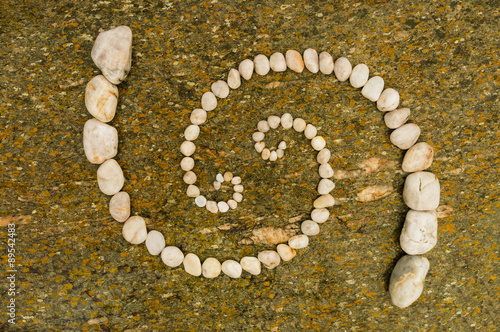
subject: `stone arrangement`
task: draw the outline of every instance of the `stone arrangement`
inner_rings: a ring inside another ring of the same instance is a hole
[[[378,76],[369,77],[369,68],[361,63],[353,68],[348,58],[342,57],[335,60],[326,52],[317,53],[315,49],[308,49],[302,54],[294,50],[289,50],[284,54],[277,52],[268,57],[262,54],[242,61],[237,69],[230,70],[226,81],[219,80],[211,85],[210,91],[202,94],[200,106],[192,111],[189,124],[184,133],[185,140],[180,146],[180,152],[184,156],[179,166],[185,173],[183,179],[187,186],[186,194],[193,198],[196,205],[213,213],[223,213],[236,208],[243,199],[242,179],[229,172],[217,174],[213,183],[215,190],[220,189],[223,183],[231,184],[235,192],[228,202],[210,200],[202,195],[196,184],[195,161],[192,157],[196,151],[195,141],[199,136],[200,128],[207,120],[207,114],[217,108],[217,98],[226,98],[232,89],[239,88],[243,80],[250,80],[254,73],[261,75],[290,69],[298,73],[306,69],[312,73],[331,75],[341,82],[348,80],[353,88],[360,89],[363,96],[376,104],[377,109],[385,113],[384,120],[388,128],[393,129],[389,139],[396,147],[407,151],[402,163],[403,171],[409,173],[404,183],[403,200],[409,208],[400,238],[401,248],[407,253],[397,263],[391,275],[389,291],[393,304],[402,308],[409,306],[421,295],[426,274],[429,268],[429,262],[423,255],[433,248],[437,241],[437,224],[436,209],[439,205],[440,193],[439,181],[433,173],[425,171],[432,164],[433,150],[429,143],[417,142],[421,132],[419,126],[413,123],[406,123],[410,115],[409,108],[398,108],[400,100],[399,92],[391,88],[384,88],[384,80]],[[117,85],[125,79],[131,67],[132,33],[129,27],[122,26],[100,33],[96,39],[91,54],[93,60],[102,73],[91,80],[86,87],[85,104],[90,114],[95,117],[86,122],[83,132],[84,153],[91,163],[98,164],[97,177],[98,186],[104,194],[112,196],[109,205],[110,214],[116,220],[123,223],[122,233],[125,240],[133,244],[144,244],[151,255],[159,255],[166,266],[174,268],[182,264],[185,271],[193,276],[216,277],[223,273],[231,278],[239,278],[244,271],[252,275],[261,274],[261,265],[268,269],[273,269],[283,261],[289,261],[296,255],[296,251],[309,245],[309,238],[320,233],[320,225],[330,219],[329,209],[335,204],[335,199],[330,193],[336,186],[330,179],[334,174],[329,162],[331,154],[323,137],[318,135],[316,127],[300,118],[293,118],[292,114],[273,115],[257,123],[257,131],[252,134],[256,150],[264,160],[275,161],[284,157],[287,143],[282,142],[275,148],[266,148],[264,141],[265,135],[269,130],[281,127],[285,130],[292,128],[306,137],[317,154],[318,170],[321,179],[317,186],[318,196],[313,205],[309,220],[302,221],[301,234],[290,237],[287,244],[279,244],[276,249],[262,251],[255,257],[243,257],[240,261],[226,260],[221,264],[216,258],[210,257],[201,262],[199,257],[193,253],[183,253],[178,247],[166,245],[164,236],[158,231],[147,229],[145,220],[139,216],[130,216],[130,198],[128,193],[121,191],[125,181],[121,167],[114,158],[117,154],[118,136],[116,129],[108,124],[114,117],[118,99]]]

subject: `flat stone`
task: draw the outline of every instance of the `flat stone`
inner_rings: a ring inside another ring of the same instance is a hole
[[[163,234],[155,230],[152,230],[148,233],[146,241],[146,246],[150,254],[155,256],[161,253],[165,247],[165,240]]]
[[[403,171],[408,172],[415,172],[424,170],[430,167],[432,163],[434,154],[433,149],[429,144],[424,142],[421,142],[414,145],[407,151],[405,155],[402,163],[402,167]]]
[[[83,133],[83,139],[84,151],[88,161],[94,164],[101,164],[106,160],[114,158],[117,154],[118,142],[118,133],[115,128],[96,119],[90,119],[85,123]]]
[[[389,291],[392,303],[399,308],[405,308],[409,306],[419,298],[423,290],[425,278],[430,265],[426,257],[418,256],[407,256],[402,257],[397,263],[391,275],[389,286]]]
[[[433,249],[437,243],[438,229],[438,223],[436,211],[419,211],[409,210],[406,216],[405,222],[400,237],[400,244],[402,249],[409,255],[421,255],[426,253]]]
[[[114,195],[119,192],[122,188],[124,184],[125,179],[121,168],[117,162],[113,159],[109,159],[104,162],[97,170],[97,177],[98,185],[100,189],[104,194],[109,195]]]
[[[117,221],[121,222],[125,222],[129,218],[130,214],[130,197],[128,193],[123,191],[119,192],[112,197],[109,204],[109,210],[112,217]]]
[[[429,172],[420,171],[408,175],[405,181],[403,192],[403,199],[406,205],[411,209],[418,211],[436,210],[439,205],[440,195],[440,185],[438,179],[434,174]]]
[[[142,217],[138,216],[133,216],[128,219],[124,224],[122,230],[122,234],[125,240],[133,244],[139,244],[146,241],[148,234],[145,221]]]
[[[192,275],[195,276],[200,276],[202,272],[202,266],[199,257],[192,253],[188,253],[184,258],[183,262],[184,268],[187,273]]]
[[[95,77],[87,84],[85,94],[85,104],[88,112],[98,120],[104,122],[110,122],[114,117],[116,110],[118,99],[118,88],[107,80],[102,74]]]
[[[409,123],[402,126],[396,129],[392,132],[390,136],[390,140],[394,145],[403,150],[409,149],[411,147],[416,143],[420,135],[420,130],[419,126],[413,123]]]

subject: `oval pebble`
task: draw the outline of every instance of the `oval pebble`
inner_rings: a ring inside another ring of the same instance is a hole
[[[312,73],[317,73],[319,70],[319,59],[317,51],[313,49],[309,48],[304,51],[303,55],[303,59],[305,67]]]
[[[286,262],[291,260],[292,259],[296,256],[296,251],[288,245],[284,244],[279,244],[277,247],[277,251],[281,259]]]
[[[203,196],[200,195],[195,198],[195,204],[199,207],[205,207],[207,202],[207,199]]]
[[[324,148],[320,150],[317,155],[317,160],[319,164],[324,165],[322,164],[326,164],[329,162],[331,155],[331,153],[329,149]]]
[[[309,243],[309,239],[307,235],[301,234],[302,235],[297,235],[293,236],[288,240],[288,244],[291,248],[296,249],[301,249],[307,247]]]
[[[264,250],[258,254],[258,260],[268,269],[273,269],[280,264],[281,260],[279,255],[276,251],[268,250]]]
[[[430,265],[426,257],[418,256],[412,256],[406,255],[399,259],[391,275],[389,285],[389,291],[392,303],[399,308],[404,308],[409,306],[419,298],[423,290],[425,278]]]
[[[272,115],[273,116],[269,116],[267,120],[268,124],[271,129],[275,129],[279,127],[281,121],[280,117]]]
[[[215,109],[217,105],[217,100],[215,95],[211,92],[206,92],[202,95],[201,102],[202,109],[203,109],[206,111],[211,111]]]
[[[390,88],[386,88],[381,94],[378,100],[377,101],[377,108],[381,111],[386,112],[395,110],[398,107],[400,99],[399,93],[394,89]]]
[[[205,278],[214,278],[220,275],[221,271],[221,266],[220,262],[216,259],[212,257],[210,257],[205,260],[202,265],[202,273]]]
[[[241,182],[241,177],[237,176],[235,176],[231,181],[232,184],[235,185],[240,184]]]
[[[183,180],[187,185],[194,184],[196,182],[197,178],[196,174],[192,171],[188,171],[184,174],[183,179]]]
[[[402,249],[409,255],[419,255],[427,253],[435,247],[437,240],[438,232],[437,234],[438,224],[437,215],[435,211],[419,211],[409,210],[406,216],[405,222],[400,237],[400,244]]]
[[[433,159],[433,149],[427,142],[421,142],[414,145],[407,151],[405,155],[402,163],[402,167],[403,171],[408,172],[415,172],[424,170],[430,167],[432,163]]]
[[[246,256],[247,257],[243,257],[240,261],[240,264],[243,270],[253,275],[259,275],[261,272],[261,264],[258,258],[254,257]]]
[[[320,180],[317,190],[320,195],[325,195],[330,193],[335,187],[335,183],[328,179],[324,178]]]
[[[287,147],[286,143],[285,141],[281,141],[278,146],[279,149],[285,150]]]
[[[301,223],[301,232],[306,235],[309,236],[314,236],[319,234],[320,230],[318,223],[315,222],[311,220],[307,220]]]
[[[279,52],[276,52],[271,55],[269,60],[270,64],[270,68],[275,72],[282,72],[286,71],[287,67],[285,58],[283,54]]]
[[[364,86],[368,80],[369,76],[369,67],[364,64],[357,64],[353,69],[349,80],[352,87],[356,88],[360,88]]]
[[[311,124],[307,124],[304,131],[304,134],[306,138],[311,140],[317,135],[317,131],[316,127]]]
[[[183,262],[184,268],[186,272],[194,276],[200,276],[202,272],[202,268],[200,260],[196,255],[192,253],[189,253],[184,257]]]
[[[384,86],[384,80],[379,76],[374,76],[367,81],[363,87],[361,93],[363,96],[371,101],[376,102],[379,98],[383,90]]]
[[[268,132],[270,129],[270,128],[269,124],[267,120],[262,120],[258,122],[257,127],[257,128],[259,132],[264,133]]]
[[[198,187],[192,184],[191,183],[188,187],[186,191],[187,196],[192,198],[196,198],[200,196],[200,191]]]
[[[276,161],[278,157],[277,152],[275,151],[271,151],[270,153],[269,160],[272,161]]]
[[[258,54],[254,59],[254,69],[257,74],[263,76],[267,74],[270,70],[270,65],[269,60],[265,55],[261,54]]]
[[[138,216],[131,216],[124,224],[122,230],[122,234],[125,240],[133,244],[140,244],[146,240],[148,234],[145,221],[142,217]]]
[[[102,74],[95,77],[87,84],[85,92],[85,104],[88,112],[98,120],[104,122],[108,122],[112,120],[115,114],[118,100],[118,88],[107,80]]]
[[[216,181],[220,182],[220,183],[224,182],[224,178],[223,174],[219,173],[216,175]]]
[[[397,109],[386,113],[384,116],[384,121],[387,127],[391,129],[395,129],[405,124],[409,118],[410,114],[410,109],[408,108],[400,108],[402,109]]]
[[[230,208],[232,209],[236,209],[237,205],[237,202],[235,200],[231,199],[230,198],[227,203]]]
[[[265,134],[263,132],[259,131],[258,132],[254,132],[252,135],[252,139],[256,142],[260,142],[265,138]]]
[[[219,190],[220,189],[222,185],[221,182],[217,181],[214,181],[213,186],[215,189],[215,190]]]
[[[233,189],[236,193],[240,193],[243,192],[243,188],[244,189],[242,185],[240,184],[236,184],[238,185],[234,185]]]
[[[321,52],[319,55],[319,68],[322,73],[328,75],[332,73],[334,69],[334,64],[333,57],[327,52]]]
[[[193,142],[189,141],[185,141],[181,144],[180,149],[180,150],[183,155],[188,157],[192,155],[196,150],[196,146]]]
[[[326,195],[322,195],[315,200],[313,204],[314,208],[319,209],[324,208],[331,207],[335,205],[335,200],[333,196],[329,194],[324,194]]]
[[[231,172],[227,171],[223,174],[223,178],[224,182],[230,182],[232,180],[233,176],[233,174]]]
[[[304,63],[302,57],[300,53],[294,50],[288,50],[285,54],[286,63],[288,68],[298,73],[302,72],[304,68]]]
[[[160,254],[165,247],[165,240],[163,234],[157,231],[153,230],[148,233],[146,240],[146,246],[150,254],[154,256]]]
[[[162,250],[161,254],[161,258],[164,264],[170,267],[176,267],[183,263],[184,259],[184,255],[180,249],[174,246],[167,246]]]
[[[229,210],[229,206],[226,202],[222,201],[221,201],[217,203],[219,211],[222,213],[224,213],[228,211]]]
[[[270,153],[271,153],[269,149],[265,148],[262,151],[261,156],[263,160],[268,160],[270,157]]]
[[[85,123],[83,133],[83,139],[84,151],[88,161],[94,164],[101,164],[106,160],[111,159],[116,156],[118,147],[118,132],[115,128],[96,119],[90,119]]]
[[[284,150],[282,149],[277,149],[276,152],[277,158],[282,158],[284,155]]]
[[[223,273],[232,278],[238,278],[240,277],[242,273],[242,269],[241,265],[237,261],[231,260],[227,260],[222,263],[221,269],[222,268]]]
[[[218,80],[211,85],[211,90],[214,95],[218,98],[226,98],[229,94],[229,88],[228,84],[224,81],[220,80]]]
[[[325,208],[322,208],[318,209],[314,209],[311,213],[311,220],[317,223],[323,223],[327,221],[330,215],[329,211]]]
[[[240,202],[242,201],[243,197],[243,195],[241,193],[237,192],[233,193],[233,196],[232,196],[235,201],[239,203]]]
[[[109,210],[111,215],[116,221],[121,222],[125,222],[129,218],[130,214],[130,197],[128,193],[121,191],[114,195],[111,199],[109,205]]]
[[[295,131],[301,133],[299,132],[303,132],[305,129],[307,124],[306,124],[305,120],[304,120],[300,118],[295,118],[292,125]]]
[[[333,177],[334,173],[333,169],[332,168],[329,163],[327,163],[319,166],[319,170],[318,172],[321,178],[329,178]]]
[[[288,129],[292,128],[293,124],[293,118],[291,114],[287,113],[286,113],[281,116],[281,124],[284,129]]]
[[[338,80],[342,82],[347,80],[350,76],[352,71],[352,66],[350,62],[347,58],[343,57],[339,57],[335,62],[334,67],[334,72],[337,79]]]
[[[312,146],[314,150],[319,151],[323,149],[326,145],[326,143],[325,139],[321,136],[315,136],[311,141],[311,146]]]
[[[183,171],[189,171],[193,169],[195,164],[194,159],[190,157],[184,157],[181,161],[180,166]]]
[[[409,123],[402,126],[396,129],[392,132],[390,136],[390,140],[394,145],[403,150],[406,150],[413,146],[417,141],[420,135],[420,130],[419,126],[413,123]]]
[[[422,171],[410,174],[406,178],[403,190],[403,200],[408,207],[413,210],[420,211],[435,210],[439,206],[440,194],[440,185],[438,179],[433,173]]]
[[[228,86],[232,89],[236,89],[240,87],[241,85],[241,81],[240,72],[234,68],[233,68],[229,71],[227,81]]]
[[[206,202],[206,208],[209,212],[214,213],[218,213],[218,206],[217,202],[209,200],[209,201]]]
[[[125,179],[121,168],[115,159],[110,159],[103,162],[97,171],[97,179],[99,188],[104,194],[109,195],[114,195],[118,193],[122,188],[124,184]]]
[[[191,123],[195,125],[199,125],[203,124],[206,120],[207,118],[207,114],[205,110],[203,109],[201,109],[197,108],[199,109],[195,109],[191,112],[190,119]]]
[[[253,74],[254,68],[254,63],[253,61],[249,59],[244,59],[240,64],[238,69],[241,76],[242,77],[246,80],[250,80]]]

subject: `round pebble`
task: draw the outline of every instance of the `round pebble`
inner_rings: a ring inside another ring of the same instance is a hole
[[[306,127],[307,124],[306,124],[305,120],[304,120],[300,118],[295,118],[292,125],[294,130],[299,133],[304,131]]]
[[[252,135],[252,139],[256,142],[260,142],[265,138],[265,134],[263,132],[259,131],[258,132],[254,132]]]
[[[205,278],[214,278],[220,275],[221,271],[221,265],[219,261],[217,259],[210,257],[205,260],[202,265],[202,273]]]
[[[301,249],[307,247],[309,242],[309,239],[307,235],[302,234],[300,235],[293,236],[288,240],[288,244],[291,248],[296,249]]]
[[[85,105],[90,114],[94,116],[98,120],[104,122],[108,122],[112,120],[115,114],[118,100],[118,88],[107,80],[103,75],[98,75],[91,80],[87,85],[85,92]]]
[[[275,72],[282,72],[286,71],[287,67],[285,58],[283,54],[279,52],[276,52],[271,55],[269,60],[270,64],[270,68]]]
[[[312,73],[317,73],[319,70],[319,59],[317,51],[313,49],[309,48],[304,51],[303,55],[303,59],[305,67]]]
[[[184,255],[180,249],[174,246],[167,246],[162,250],[161,254],[161,258],[164,264],[170,267],[176,267],[183,263],[184,259]]]
[[[296,256],[296,251],[288,245],[284,244],[279,244],[277,247],[277,251],[281,259],[286,262],[291,260],[292,259]]]
[[[219,211],[222,213],[224,213],[228,211],[229,210],[229,206],[226,202],[222,201],[221,201],[217,203]]]
[[[230,198],[227,203],[230,208],[232,209],[236,209],[237,205],[237,202],[235,200],[231,199]]]
[[[400,244],[402,249],[409,255],[419,255],[424,254],[433,249],[437,242],[437,237],[438,223],[437,216],[435,211],[419,211],[409,210],[406,216],[405,222],[400,237]]]
[[[227,81],[228,86],[232,89],[236,89],[240,87],[241,85],[241,81],[240,72],[237,70],[233,68],[229,71]]]
[[[190,157],[184,157],[181,161],[180,165],[182,170],[187,172],[193,169],[195,164],[194,159]]]
[[[413,123],[409,123],[402,126],[396,129],[392,132],[390,136],[390,140],[394,145],[403,150],[408,149],[416,143],[420,135],[420,130],[419,126]]]
[[[323,149],[326,145],[326,142],[324,138],[320,136],[316,136],[311,140],[311,144],[314,150],[319,151]]]
[[[201,104],[202,108],[206,111],[211,111],[215,109],[217,105],[217,100],[215,95],[211,92],[205,92],[202,96],[201,100]]]
[[[309,236],[314,236],[319,234],[320,230],[318,223],[315,222],[311,220],[307,220],[301,223],[301,232],[306,235]]]
[[[242,77],[246,80],[250,80],[253,74],[254,68],[254,63],[253,61],[249,59],[244,59],[240,64],[238,69],[241,76]]]
[[[269,131],[270,129],[270,127],[268,121],[264,120],[262,120],[258,122],[257,127],[258,131],[262,133],[265,133]]]
[[[254,147],[256,151],[256,152],[261,153],[265,147],[265,143],[261,141],[260,141],[256,143],[255,143]]]
[[[194,184],[196,182],[197,178],[196,174],[192,171],[188,171],[184,174],[183,179],[183,181],[187,184]]]
[[[268,250],[264,250],[258,254],[258,260],[268,269],[273,269],[280,264],[281,260],[279,255],[276,251]]]
[[[192,184],[190,184],[187,189],[186,192],[187,196],[192,198],[196,198],[200,196],[200,191],[198,187]]]
[[[83,131],[83,139],[84,151],[88,161],[94,164],[100,164],[107,160],[116,156],[118,147],[118,133],[115,128],[96,119],[90,119],[85,123]]]
[[[360,88],[364,86],[368,80],[369,76],[369,67],[364,64],[359,64],[354,67],[350,76],[350,84],[355,88]]]
[[[282,149],[277,149],[276,152],[277,158],[282,158],[284,155],[284,150]]]
[[[438,179],[433,173],[422,171],[410,174],[406,178],[403,190],[403,199],[406,205],[411,209],[418,211],[436,210],[439,205],[440,195],[440,185]]]
[[[230,172],[228,171],[224,173],[223,178],[224,182],[230,182],[233,178],[233,174]]]
[[[377,108],[381,111],[386,112],[395,110],[398,107],[400,99],[399,93],[394,89],[390,88],[388,88],[383,91],[377,101]]]
[[[329,194],[324,194],[326,195],[322,195],[315,200],[313,204],[314,208],[319,209],[334,206],[335,204],[335,200],[333,196]]]
[[[327,52],[321,52],[319,55],[319,68],[322,73],[328,75],[332,73],[334,69],[334,62],[332,56]]]
[[[311,213],[311,220],[317,223],[323,223],[327,221],[330,215],[329,211],[325,208],[322,208],[318,209],[314,209]]]
[[[424,170],[430,167],[432,163],[433,159],[433,148],[429,144],[424,142],[421,142],[414,145],[407,151],[405,155],[402,163],[402,167],[403,171],[408,172],[415,172]]]
[[[207,199],[203,196],[200,195],[195,198],[195,204],[199,207],[205,207],[207,202]]]
[[[217,202],[213,201],[207,201],[206,204],[206,208],[209,212],[214,213],[218,213],[218,206]]]
[[[281,141],[278,146],[279,149],[285,150],[287,147],[286,143],[285,141]]]
[[[238,278],[240,277],[242,273],[242,269],[241,265],[237,261],[231,260],[227,260],[222,263],[222,264],[221,268],[223,273],[232,278]]]
[[[320,150],[317,155],[317,160],[319,164],[324,165],[322,164],[326,164],[329,162],[331,155],[331,153],[329,149],[324,148]]]
[[[271,129],[275,129],[279,127],[281,121],[280,117],[272,115],[273,116],[269,116],[267,120],[268,124]]]
[[[281,116],[281,124],[284,129],[288,129],[292,128],[293,124],[293,118],[291,114],[287,113],[286,113]]]
[[[254,69],[256,73],[262,76],[266,75],[269,71],[270,69],[270,65],[269,60],[265,55],[261,54],[258,54],[254,59]]]
[[[128,193],[121,191],[114,195],[111,199],[109,205],[109,210],[111,215],[116,221],[121,222],[125,222],[129,218],[130,214],[130,197]]]
[[[124,184],[125,179],[121,168],[115,159],[110,159],[103,162],[97,171],[97,179],[99,188],[104,194],[109,195],[114,195],[118,193],[122,188]]]
[[[236,186],[235,184],[233,188],[236,193],[240,193],[243,192],[243,188],[244,189],[242,185],[241,184],[237,184]]]
[[[399,308],[405,308],[409,306],[419,298],[423,290],[425,278],[430,266],[429,262],[426,257],[418,256],[410,256],[406,255],[399,259],[391,275],[389,285],[389,291],[392,303]]]
[[[181,144],[180,149],[180,150],[183,155],[188,157],[192,155],[196,150],[196,146],[193,142],[189,141],[185,141]]]
[[[199,125],[204,124],[207,118],[207,114],[205,110],[203,109],[201,109],[197,108],[199,109],[195,109],[191,112],[190,119],[191,123],[195,125]]]
[[[226,98],[229,94],[229,87],[227,83],[224,81],[220,80],[216,82],[214,82],[211,86],[211,90],[214,95],[218,98]]]
[[[361,93],[363,96],[371,101],[376,102],[379,98],[383,90],[384,86],[384,80],[379,76],[374,76],[367,81],[363,87]]]
[[[288,50],[285,55],[286,63],[287,63],[287,67],[296,72],[300,73],[303,71],[304,67],[304,63],[302,57],[300,53],[294,50]]]
[[[304,134],[306,138],[311,140],[312,139],[317,135],[317,131],[316,127],[310,124],[307,124],[304,131]]]
[[[235,201],[239,203],[240,202],[243,200],[243,195],[241,193],[237,192],[233,193],[233,196],[232,196]]]
[[[125,240],[133,244],[139,244],[145,241],[148,235],[145,221],[142,217],[136,216],[131,216],[124,224],[122,230],[122,234]]]
[[[323,164],[319,166],[319,170],[318,172],[321,178],[329,178],[333,177],[334,173],[334,172],[331,166],[327,163],[328,164]]]
[[[278,157],[277,152],[275,151],[271,151],[270,153],[269,160],[272,161],[276,161]]]
[[[384,121],[387,127],[391,129],[395,129],[398,128],[406,123],[409,118],[410,114],[410,109],[408,108],[400,108],[402,109],[397,109],[386,113],[384,116]]]
[[[318,185],[317,190],[320,195],[325,195],[330,193],[335,187],[335,183],[328,179],[325,178],[321,179]]]
[[[342,82],[347,80],[350,76],[352,71],[352,66],[350,62],[347,58],[343,57],[339,57],[335,62],[334,67],[334,72],[337,79],[338,80]]]
[[[146,241],[146,246],[150,254],[155,256],[161,253],[162,251],[165,247],[165,240],[163,234],[157,231],[153,230],[148,233]]]
[[[233,179],[231,181],[232,184],[235,185],[240,184],[241,182],[241,177],[237,176],[235,177],[233,177]]]
[[[259,260],[255,257],[245,256],[247,257],[243,257],[240,261],[240,264],[243,270],[253,275],[259,275],[261,272],[261,264]]]
[[[188,253],[184,258],[183,263],[185,271],[190,274],[194,276],[200,276],[202,272],[202,269],[200,259],[196,255],[192,253]]]
[[[218,173],[216,176],[216,181],[220,182],[220,183],[224,182],[224,176],[222,174]]]
[[[270,157],[270,150],[266,148],[265,147],[262,151],[261,156],[263,160],[268,160]]]

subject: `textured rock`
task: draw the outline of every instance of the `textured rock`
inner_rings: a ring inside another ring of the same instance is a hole
[[[430,265],[428,260],[424,257],[420,256],[407,256],[402,257],[397,263],[391,275],[389,287],[389,291],[392,303],[401,309],[409,306],[419,298],[423,290],[425,278]]]
[[[137,216],[133,216],[128,219],[124,224],[122,230],[122,234],[125,240],[133,244],[139,244],[143,242],[147,239],[148,234],[145,221],[142,217]]]
[[[114,195],[119,192],[122,188],[124,184],[125,179],[121,168],[117,162],[113,159],[109,159],[100,166],[97,171],[97,177],[98,185],[100,189],[104,194],[109,195]]]
[[[433,173],[420,171],[408,175],[405,181],[403,192],[403,200],[407,206],[414,210],[419,211],[435,210],[439,206],[440,194],[440,185],[438,179]]]
[[[402,163],[402,167],[403,171],[408,172],[415,172],[424,170],[430,167],[432,163],[433,159],[433,148],[429,144],[424,142],[421,142],[414,145],[407,151],[405,155]]]
[[[85,93],[85,105],[90,114],[100,121],[104,122],[108,122],[112,120],[115,114],[118,100],[118,88],[107,80],[103,75],[98,75],[91,80],[87,85]]]
[[[119,192],[113,196],[110,201],[109,206],[109,210],[112,217],[116,220],[120,222],[124,222],[129,218],[130,214],[130,197],[128,193],[124,192]]]
[[[116,157],[118,145],[118,134],[115,128],[96,119],[90,119],[85,123],[83,133],[83,139],[84,151],[88,161],[94,164],[100,164],[107,160]]]
[[[267,244],[274,244],[274,245],[285,242],[290,238],[290,233],[281,228],[273,227],[263,227],[265,228],[253,229],[251,237],[254,243]]]
[[[419,211],[409,210],[406,216],[405,222],[400,237],[400,244],[402,249],[409,255],[421,255],[433,249],[437,242],[438,230],[438,223],[436,211]]]
[[[380,199],[387,196],[391,193],[393,192],[394,188],[390,185],[379,185],[377,186],[371,186],[363,188],[357,195],[357,200],[361,202],[368,202]]]

